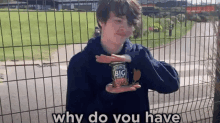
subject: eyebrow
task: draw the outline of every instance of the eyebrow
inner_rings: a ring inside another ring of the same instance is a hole
[[[120,18],[121,19],[127,19],[124,17],[125,18],[121,17],[113,17],[116,19]]]

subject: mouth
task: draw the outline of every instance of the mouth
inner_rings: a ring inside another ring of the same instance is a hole
[[[116,33],[117,35],[125,37],[127,35],[124,33]]]

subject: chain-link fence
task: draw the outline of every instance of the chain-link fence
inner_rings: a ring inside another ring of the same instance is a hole
[[[69,0],[60,0],[55,1],[49,0],[18,0],[20,1],[5,2],[0,4],[0,123],[42,123],[46,122],[49,123],[53,122],[52,113],[65,113],[67,78],[67,67],[71,57],[82,50],[87,45],[87,41],[94,36],[95,27],[97,26],[95,13],[98,1],[94,0],[77,1]],[[149,1],[139,0],[143,8],[142,22],[143,22],[142,36],[137,38],[131,37],[130,40],[134,43],[141,44],[149,48],[155,59],[169,63],[178,71],[180,78],[180,89],[174,93],[170,94],[160,94],[149,89],[149,101],[152,114],[163,113],[178,113],[181,117],[181,122],[188,122],[211,123],[213,117],[214,93],[214,89],[213,85],[214,81],[215,65],[216,33],[217,31],[214,24],[218,24],[216,17],[216,9],[218,5],[215,1],[210,4],[205,1],[198,2],[192,1],[178,1],[174,2],[158,1]]]

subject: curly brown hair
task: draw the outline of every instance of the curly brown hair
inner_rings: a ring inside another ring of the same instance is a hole
[[[126,16],[128,23],[129,26],[133,26],[135,28],[134,32],[134,39],[136,36],[136,38],[140,36],[142,32],[139,30],[142,30],[142,24],[141,20],[142,8],[139,3],[135,0],[99,0],[98,7],[96,13],[97,23],[100,29],[102,28],[100,24],[97,22],[103,22],[106,24],[107,21],[110,17],[110,12],[113,12],[117,17]]]

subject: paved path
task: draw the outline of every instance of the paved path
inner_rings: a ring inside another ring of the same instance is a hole
[[[181,86],[188,85],[196,84],[200,83],[204,81],[209,81],[209,79],[203,78],[205,79],[201,78],[206,75],[207,75],[207,69],[210,70],[212,69],[210,65],[213,61],[214,60],[209,60],[207,59],[211,59],[213,50],[214,39],[212,25],[209,23],[198,23],[193,26],[192,30],[188,32],[186,36],[173,42],[165,47],[158,49],[152,50],[151,52],[157,60],[163,60],[167,62],[168,63],[170,63],[175,67],[180,74],[181,80]],[[184,83],[183,82],[185,77],[186,80],[191,80]],[[193,80],[193,79],[195,75],[196,80]],[[173,64],[171,63],[180,63],[178,64]]]
[[[85,44],[81,45],[77,44],[75,45],[71,45],[64,47],[59,48],[59,62],[64,62],[59,65],[55,64],[48,66],[48,64],[42,64],[41,61],[35,61],[34,66],[32,61],[25,62],[28,66],[4,67],[4,63],[0,63],[0,73],[6,73],[3,78],[6,82],[0,84],[0,95],[2,104],[2,108],[0,108],[0,114],[9,114],[14,113],[13,118],[14,123],[20,123],[21,121],[20,115],[22,115],[22,121],[26,123],[30,122],[29,115],[31,116],[31,122],[35,123],[43,123],[47,122],[46,113],[47,110],[48,123],[52,123],[52,119],[51,114],[55,111],[57,113],[62,113],[61,105],[63,105],[63,110],[65,106],[66,87],[67,81],[66,76],[67,62],[72,56],[80,51],[87,45]],[[181,80],[181,86],[180,90],[172,94],[162,94],[158,95],[158,93],[150,90],[149,93],[150,104],[151,109],[154,108],[154,113],[161,111],[155,109],[157,107],[175,104],[174,106],[163,108],[165,112],[183,112],[197,109],[199,107],[206,107],[212,104],[212,99],[207,98],[212,96],[211,91],[212,89],[210,83],[206,84],[210,80],[207,74],[206,68],[203,68],[203,64],[211,63],[212,60],[198,62],[197,60],[205,60],[209,57],[203,52],[208,53],[207,48],[211,52],[213,41],[213,37],[198,38],[193,36],[207,35],[205,36],[213,35],[212,29],[208,30],[212,26],[208,24],[202,23],[201,25],[197,24],[193,27],[192,31],[187,34],[187,37],[191,35],[191,38],[182,38],[173,42],[169,45],[163,48],[151,50],[151,52],[157,60],[163,60],[173,65],[180,74]],[[209,107],[205,109],[201,109],[195,112],[191,111],[182,115],[184,122],[197,120],[189,117],[195,114],[199,114],[203,118],[212,116],[209,114],[211,110]],[[4,123],[11,123],[11,115],[4,115]],[[57,62],[58,60],[57,53],[53,53],[52,62]],[[32,110],[31,112],[17,113],[16,112],[26,111],[28,110]],[[22,60],[15,64],[24,64]],[[13,65],[13,62],[7,62],[7,65]],[[172,64],[179,61],[182,64]],[[0,123],[2,123],[2,118],[0,115]],[[50,63],[47,61],[43,61],[43,63]],[[50,107],[58,106],[55,108],[50,108]],[[189,100],[194,101],[192,104]],[[40,109],[39,111],[35,111],[36,109]],[[48,109],[44,109],[46,106]],[[202,102],[201,100],[205,98]]]
[[[181,113],[182,112],[187,112],[181,115],[184,122],[197,121],[195,120],[202,119],[212,117],[212,109],[211,107],[213,100],[211,97],[213,97],[213,89],[211,81],[211,77],[209,77],[208,72],[214,70],[211,64],[213,64],[215,60],[211,60],[213,50],[215,47],[213,46],[215,37],[213,32],[213,28],[211,23],[196,23],[193,27],[191,31],[188,32],[186,36],[171,43],[159,49],[151,50],[151,52],[154,56],[155,59],[165,61],[175,67],[178,72],[180,76],[180,84],[181,88],[176,92],[172,94],[168,95],[160,94],[159,96],[157,92],[152,92],[149,94],[150,100],[151,108],[154,109],[160,107],[169,106],[165,108],[160,108],[160,110],[154,110],[154,113],[161,112],[163,111],[172,113],[173,112]],[[153,102],[156,100],[162,103],[156,104]],[[202,121],[205,123],[213,121]],[[174,63],[180,63],[178,64],[172,64]]]

